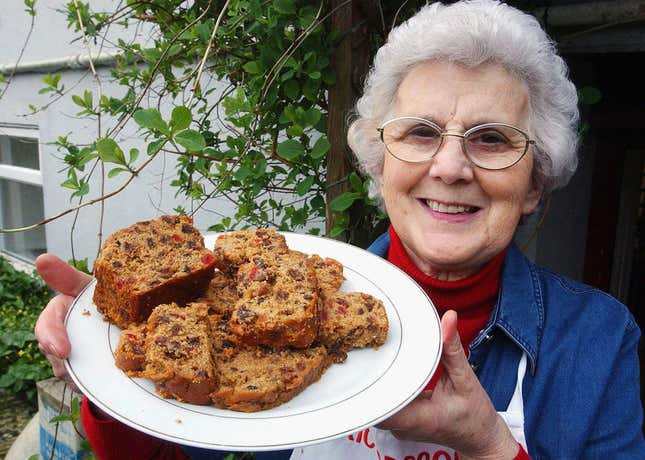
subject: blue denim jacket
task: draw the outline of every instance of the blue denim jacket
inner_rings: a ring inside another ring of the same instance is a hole
[[[471,344],[469,360],[497,410],[505,410],[512,396],[517,377],[517,365],[523,351],[527,354],[529,365],[523,384],[525,431],[529,453],[533,459],[645,459],[645,441],[643,437],[637,349],[640,331],[626,307],[610,296],[596,289],[551,272],[530,262],[515,245],[511,245],[505,258],[499,296],[488,324]],[[389,246],[389,235],[384,234],[370,246],[370,251],[385,257]]]
[[[535,459],[645,459],[645,442],[642,432],[642,409],[639,392],[639,368],[637,349],[640,331],[626,307],[610,296],[598,290],[553,273],[530,262],[514,244],[510,246],[504,262],[500,293],[489,322],[471,344],[469,360],[497,410],[504,411],[509,403],[516,384],[518,362],[523,352],[527,354],[529,365],[523,384],[525,431],[529,455]],[[389,236],[386,232],[368,248],[372,252],[385,257],[389,246]],[[291,451],[258,454],[257,458],[288,459]],[[196,459],[217,458],[212,451],[208,457],[191,448],[189,453]]]

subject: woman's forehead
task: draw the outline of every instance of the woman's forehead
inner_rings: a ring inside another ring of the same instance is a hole
[[[444,61],[429,61],[416,66],[404,77],[397,91],[395,107],[396,116],[419,116],[443,124],[454,121],[472,126],[476,124],[496,121],[514,124],[525,122],[528,116],[528,89],[525,83],[513,76],[499,64],[485,64],[475,67],[469,67]]]

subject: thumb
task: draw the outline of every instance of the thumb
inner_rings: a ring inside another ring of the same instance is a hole
[[[37,271],[50,288],[63,294],[74,297],[78,295],[87,284],[91,281],[92,277],[76,269],[57,257],[51,254],[42,254],[35,261]]]
[[[444,371],[448,377],[454,377],[463,376],[464,372],[471,371],[466,355],[463,348],[457,328],[457,324],[458,320],[456,311],[448,310],[443,316],[441,320],[441,324],[443,344],[443,348],[441,361],[444,367]]]

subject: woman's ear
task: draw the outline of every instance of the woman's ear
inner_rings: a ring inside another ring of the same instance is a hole
[[[543,195],[544,188],[542,182],[536,178],[531,179],[531,188],[526,195],[524,201],[522,212],[523,215],[527,216],[533,213],[539,205]]]

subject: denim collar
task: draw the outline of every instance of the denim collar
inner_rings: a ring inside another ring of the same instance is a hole
[[[498,299],[487,325],[473,341],[470,349],[476,348],[495,328],[501,331],[515,344],[527,354],[531,375],[535,372],[541,337],[544,325],[543,297],[535,266],[525,257],[516,245],[512,242],[506,255],[502,272],[502,281]],[[367,250],[385,258],[390,244],[389,233],[384,233],[377,238]]]
[[[531,374],[534,374],[544,325],[544,312],[543,297],[535,266],[525,257],[515,243],[511,243],[506,255],[502,272],[502,279],[499,296],[488,324],[482,333],[473,342],[472,347],[476,347],[493,328],[503,331],[512,341],[527,354]]]

